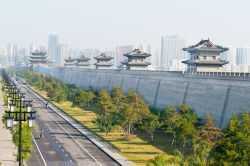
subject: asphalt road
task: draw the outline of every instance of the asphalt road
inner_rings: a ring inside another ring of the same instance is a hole
[[[31,159],[28,161],[28,165],[33,166],[38,166],[42,165],[53,166],[75,165],[84,166],[117,166],[118,164],[96,146],[77,130],[57,114],[51,109],[46,107],[44,103],[31,93],[25,88],[21,86],[19,86],[25,94],[26,98],[33,100],[32,105],[33,103],[32,110],[37,112],[36,120],[39,128],[33,129],[34,143],[34,148]],[[41,128],[44,132],[44,138],[40,138]]]

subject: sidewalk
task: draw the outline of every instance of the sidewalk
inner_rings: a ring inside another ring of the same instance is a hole
[[[12,136],[9,130],[7,129],[6,128],[2,120],[2,119],[4,112],[4,104],[2,94],[2,89],[1,91],[2,85],[0,85],[0,160],[1,166],[17,166],[18,164],[18,162],[16,160],[17,149],[12,141]]]

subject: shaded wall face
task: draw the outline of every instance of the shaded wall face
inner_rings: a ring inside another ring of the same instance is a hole
[[[113,87],[120,86],[125,93],[131,90],[135,91],[141,95],[149,105],[159,108],[165,108],[170,105],[179,105],[185,103],[189,105],[201,118],[204,118],[207,113],[210,113],[214,118],[217,125],[222,127],[226,127],[230,119],[234,113],[241,113],[242,111],[246,111],[250,112],[250,76],[248,81],[244,81],[221,78],[217,76],[216,79],[211,76],[207,77],[203,77],[183,75],[179,73],[161,74],[153,74],[149,72],[118,71],[112,70],[92,70],[72,68],[49,68],[39,67],[34,70],[46,74],[51,75],[65,83],[75,84],[77,87],[86,88],[92,87],[94,90],[98,91],[105,89],[112,90]]]

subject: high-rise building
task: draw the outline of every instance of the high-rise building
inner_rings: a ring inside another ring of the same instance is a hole
[[[6,48],[7,47],[2,47],[4,46],[0,47],[0,55],[5,56],[6,56],[7,53],[6,50],[7,52]]]
[[[13,53],[13,44],[9,43],[7,46],[7,52],[6,59],[7,65],[9,65],[13,64],[13,59],[12,61]]]
[[[35,44],[33,44],[33,43],[29,45],[29,53],[31,56],[31,52],[35,52],[37,48]]]
[[[237,56],[236,61],[237,65],[250,65],[250,47],[246,46],[245,47],[237,48],[237,53],[236,58]]]
[[[58,54],[58,47],[59,45],[58,36],[54,34],[50,34],[52,35],[49,35],[48,48],[48,57],[55,65],[59,65],[59,62],[55,61],[59,58],[57,58]]]
[[[56,61],[58,63],[55,63],[59,66],[64,66],[64,58],[65,60],[68,56],[68,48],[66,44],[60,44],[58,48],[58,55]]]
[[[75,58],[76,58],[80,56],[81,56],[81,54],[79,50],[78,49],[74,49],[70,48],[68,51],[68,57]]]
[[[175,35],[173,36],[162,36],[161,39],[161,59],[160,57],[161,64],[160,64],[163,69],[166,69],[172,65],[172,61],[175,60],[180,60],[187,59],[187,55],[182,49],[185,47],[186,43],[186,39],[180,36]]]
[[[38,49],[40,51],[47,52],[46,47],[44,45],[40,45]]]
[[[11,60],[12,58],[12,63],[13,61],[16,65],[17,61],[16,63],[19,53],[19,45],[17,43],[13,45],[13,54]]]
[[[6,47],[0,47],[0,67],[5,67],[6,65],[6,55],[7,51],[6,53]]]
[[[228,61],[229,62],[228,65],[236,65],[236,55],[237,51],[236,47],[228,46],[227,45],[228,51],[221,53],[220,58],[222,60]]]
[[[126,59],[126,57],[122,56],[125,54],[130,52],[134,50],[135,46],[133,45],[127,45],[125,46],[117,46],[116,49],[115,63],[115,67],[118,67],[122,64],[120,63]]]
[[[19,52],[19,56],[23,57],[28,55],[27,52],[28,51],[24,48],[20,48]]]

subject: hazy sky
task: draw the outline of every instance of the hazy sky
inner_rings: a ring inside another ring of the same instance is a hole
[[[4,45],[10,42],[17,42],[21,44],[35,43],[36,44],[47,44],[48,38],[48,34],[54,33],[59,35],[61,43],[67,43],[70,47],[81,48],[90,48],[111,49],[118,45],[134,43],[152,44],[160,47],[160,39],[162,35],[175,34],[180,34],[186,37],[188,44],[194,44],[202,38],[210,37],[216,44],[227,45],[250,45],[250,0],[0,0],[0,45]]]

